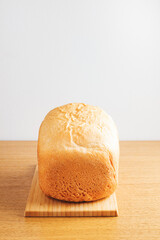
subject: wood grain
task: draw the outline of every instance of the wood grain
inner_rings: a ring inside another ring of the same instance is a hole
[[[58,217],[67,216],[103,216],[114,217],[118,216],[118,210],[116,197],[115,193],[113,194],[108,198],[103,199],[98,201],[84,203],[72,203],[61,201],[56,200],[52,198],[47,197],[41,190],[39,186],[38,177],[38,165],[35,169],[35,171],[32,182],[31,187],[26,206],[24,216],[33,216],[31,217],[39,216],[48,217],[50,216],[55,217],[60,216]]]
[[[141,240],[160,240],[160,141],[146,142],[120,142],[120,148],[121,150],[119,176],[119,184],[116,192],[119,210],[119,217],[115,218],[93,217],[87,217],[83,218],[79,217],[62,217],[46,218],[38,217],[34,218],[24,218],[24,210],[26,205],[28,194],[35,169],[36,161],[36,151],[37,143],[28,141],[24,142],[13,141],[13,142],[2,141],[0,144],[0,240],[8,240],[12,239],[16,240],[23,239],[41,240],[62,239],[70,240],[77,239],[79,240],[84,239],[103,239],[114,240],[118,239]]]

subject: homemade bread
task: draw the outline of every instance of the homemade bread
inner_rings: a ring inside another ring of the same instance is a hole
[[[118,174],[119,148],[119,141],[116,127],[111,117],[98,107],[93,106],[81,103],[72,103],[56,108],[47,114],[40,127],[38,141],[38,161],[39,183],[42,190],[45,194],[56,199],[76,202],[97,200],[111,195],[116,189]]]

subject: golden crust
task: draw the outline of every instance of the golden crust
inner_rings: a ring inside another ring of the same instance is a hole
[[[49,112],[42,123],[39,131],[38,144],[38,158],[39,180],[40,187],[45,194],[54,198],[66,201],[71,201],[76,202],[97,200],[111,195],[115,190],[117,184],[118,172],[119,148],[118,134],[113,120],[100,108],[85,104],[79,103],[71,103],[66,105],[56,108]]]

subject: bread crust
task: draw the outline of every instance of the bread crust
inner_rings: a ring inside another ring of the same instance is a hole
[[[39,183],[42,190],[45,194],[59,200],[70,201],[74,202],[91,201],[97,200],[111,195],[115,190],[117,185],[118,175],[119,147],[119,141],[116,127],[111,117],[98,107],[93,106],[81,103],[71,103],[54,109],[47,114],[40,127],[39,132],[37,153],[38,157],[38,163]]]

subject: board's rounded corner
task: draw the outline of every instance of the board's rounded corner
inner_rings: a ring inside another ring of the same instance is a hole
[[[115,217],[119,217],[119,213],[118,210],[115,210]]]

